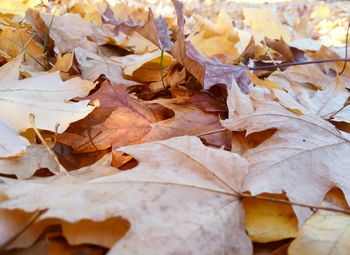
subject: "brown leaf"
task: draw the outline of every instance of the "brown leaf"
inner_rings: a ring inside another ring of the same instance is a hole
[[[289,46],[285,42],[282,37],[280,40],[272,39],[265,37],[265,41],[267,46],[278,52],[284,56],[286,62],[293,62],[293,54]]]
[[[198,52],[192,42],[185,40],[184,30],[184,24],[185,22],[182,3],[177,0],[172,0],[176,10],[178,22],[178,30],[176,34],[176,40],[171,50],[171,54],[203,85],[204,89],[209,89],[212,85],[219,84],[226,84],[229,89],[232,84],[232,80],[235,79],[238,85],[243,92],[247,94],[249,92],[248,85],[250,80],[245,72],[245,68],[241,66],[234,66],[222,64],[216,57],[208,59]]]
[[[139,104],[133,100],[127,95],[125,85],[121,85],[112,86],[108,80],[103,82],[99,90],[86,98],[93,100],[99,99],[101,105],[84,119],[73,124],[68,128],[66,132],[58,136],[58,142],[72,146],[75,152],[90,152],[110,148],[113,142],[120,146],[138,143],[151,129],[151,124],[157,121],[152,112],[147,108]]]
[[[209,131],[213,131],[218,129],[222,129],[220,122],[220,115],[213,113],[208,113],[203,111],[199,108],[193,106],[195,101],[192,97],[185,101],[180,98],[167,100],[163,99],[154,100],[151,102],[160,104],[165,107],[170,109],[175,113],[174,117],[157,122],[151,124],[152,130],[142,138],[142,142],[148,142],[167,139],[177,136],[192,135],[198,135]],[[204,139],[211,145],[219,147],[230,144],[229,138],[227,136],[226,132],[216,132],[218,133],[200,136]]]
[[[151,9],[149,10],[148,21],[142,27],[138,27],[137,26],[136,31],[149,40],[159,47],[161,50],[163,46],[164,47],[164,51],[170,51],[173,45],[169,38],[169,32],[168,30],[166,21],[160,16],[159,18],[155,19]]]

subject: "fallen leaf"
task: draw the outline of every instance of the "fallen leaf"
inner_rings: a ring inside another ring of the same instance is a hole
[[[266,201],[254,198],[243,198],[243,203],[245,211],[246,227],[250,239],[254,242],[264,243],[282,240],[284,239],[296,237],[298,232],[297,225],[297,221],[291,205],[278,203],[270,201]],[[279,195],[272,195],[264,194],[265,197],[270,197],[280,199],[284,199]]]
[[[75,152],[89,152],[106,149],[111,147],[112,143],[116,143],[121,146],[138,143],[151,129],[151,123],[158,121],[152,111],[133,100],[127,95],[125,85],[120,84],[112,86],[107,79],[101,86],[99,90],[86,98],[92,101],[99,99],[100,105],[90,115],[80,121],[74,123],[69,127],[65,133],[58,135],[58,142],[72,146]]]
[[[139,27],[136,28],[136,31],[156,45],[157,45],[159,49],[165,48],[164,49],[164,51],[170,51],[173,45],[172,41],[169,38],[169,32],[167,28],[167,24],[166,22],[161,16],[156,19],[155,19],[151,9],[150,8],[148,16],[148,20],[143,26]]]
[[[340,56],[335,52],[329,48],[322,46],[319,51],[315,52],[311,52],[307,54],[309,56],[314,59],[316,59],[320,60],[325,59],[340,58]],[[321,65],[323,68],[324,73],[329,75],[334,77],[334,73],[340,73],[344,66],[344,62],[340,61],[333,61],[335,62],[322,63]],[[345,68],[343,73],[340,77],[344,80],[344,82],[348,84],[350,81],[350,66],[346,64],[346,68]]]
[[[22,63],[23,54],[20,54],[20,55],[13,59],[11,61],[4,65],[0,67],[0,84],[4,84],[15,81],[19,79],[19,72],[21,61]]]
[[[199,53],[195,47],[190,41],[186,41],[183,29],[185,21],[183,11],[183,4],[177,0],[172,0],[175,6],[178,22],[178,30],[176,33],[176,40],[172,48],[171,53],[179,62],[181,64],[203,85],[204,89],[209,89],[212,85],[219,84],[226,84],[228,89],[229,89],[232,84],[232,80],[235,79],[238,85],[243,92],[248,93],[248,85],[250,80],[245,72],[245,68],[241,66],[234,66],[222,64],[218,59],[214,58],[207,59],[203,55]]]
[[[10,1],[10,2],[6,0],[1,0],[0,3],[1,7],[0,12],[3,13],[9,13],[23,15],[25,11],[29,8],[31,8],[41,3],[39,0],[18,0]]]
[[[48,130],[55,132],[55,125],[59,123],[58,132],[62,132],[67,128],[69,124],[84,117],[90,113],[94,108],[93,106],[88,106],[88,101],[83,101],[76,103],[66,101],[74,97],[87,95],[95,85],[86,81],[83,81],[79,78],[75,78],[63,83],[57,72],[20,80],[9,81],[15,78],[14,73],[10,72],[8,80],[3,78],[5,82],[0,84],[1,89],[0,96],[0,124],[4,138],[1,144],[0,157],[18,156],[23,154],[28,143],[24,138],[17,134],[32,126],[29,120],[29,115],[32,114],[36,117],[35,124],[37,128]],[[5,65],[0,68],[0,73],[8,69]],[[12,112],[7,110],[12,108]],[[12,66],[11,61],[8,65]]]
[[[43,57],[43,48],[37,44],[34,40],[29,41],[32,35],[24,28],[13,30],[10,28],[4,28],[0,34],[0,50],[6,53],[13,58],[17,57],[23,50],[22,49],[28,42],[28,44],[25,50],[40,61],[42,61]],[[30,58],[29,54],[25,54],[25,58]]]
[[[55,176],[40,180],[28,180],[24,182],[1,177],[1,193],[8,197],[1,204],[1,208],[12,209],[16,208],[28,211],[44,208],[49,209],[38,220],[54,218],[72,222],[77,222],[83,219],[98,221],[113,217],[122,217],[130,222],[130,229],[122,239],[116,243],[109,253],[114,254],[126,253],[139,254],[151,253],[164,254],[173,254],[205,253],[214,254],[222,252],[230,254],[252,254],[252,245],[245,233],[243,210],[239,199],[235,196],[235,192],[240,190],[240,186],[246,174],[247,162],[236,154],[229,152],[205,147],[197,137],[179,137],[170,140],[125,147],[120,149],[139,160],[139,165],[131,170],[105,176],[85,179],[84,183],[76,183],[72,182],[64,176]],[[104,161],[103,166],[99,162],[99,167],[94,169],[90,167],[77,170],[81,178],[93,170],[97,176],[100,171],[105,172],[110,167],[111,159],[107,155],[100,161]],[[49,196],[41,196],[43,191]]]
[[[75,48],[80,47],[90,51],[97,54],[97,47],[100,42],[104,40],[103,36],[99,30],[91,23],[81,18],[79,14],[73,14],[67,13],[62,16],[55,16],[50,30],[50,36],[54,42],[60,53],[73,52]],[[48,27],[52,19],[52,15],[40,13],[40,17],[44,22],[46,27]]]
[[[199,17],[199,24],[203,24],[203,26],[199,32],[191,38],[191,41],[198,51],[205,55],[207,57],[211,57],[220,54],[226,55],[224,56],[228,58],[227,61],[229,63],[234,63],[237,59],[239,55],[237,49],[234,45],[240,40],[238,32],[233,28],[231,17],[227,13],[225,8],[223,7],[220,12],[217,18],[217,22],[214,24],[207,20],[201,20]]]
[[[299,99],[303,105],[316,115],[320,116],[324,119],[330,119],[334,121],[339,121],[350,122],[350,114],[348,106],[342,109],[345,105],[350,95],[346,90],[345,85],[338,76],[333,82],[329,83],[326,89],[322,91],[317,91],[315,95],[311,98],[308,98],[306,93],[304,97]]]
[[[291,244],[288,250],[288,254],[294,255],[295,254],[318,254],[322,255],[331,254],[347,254],[350,248],[348,241],[350,237],[350,231],[349,227],[350,223],[350,216],[342,213],[323,210],[317,210],[305,223],[301,228],[296,239]],[[343,195],[340,190],[335,189],[329,192],[320,206],[329,207],[337,209],[349,209]]]
[[[161,80],[161,67],[166,68],[172,64],[173,59],[168,53],[164,53],[163,57],[163,61],[161,65],[161,50],[158,50],[151,53],[146,53],[142,55],[129,55],[124,57],[114,58],[115,61],[121,61],[123,67],[123,71],[125,75],[132,77],[133,80],[141,82],[150,82],[157,81]]]
[[[278,130],[264,142],[242,155],[250,162],[249,173],[244,184],[244,190],[250,191],[254,195],[261,193],[280,193],[284,190],[289,200],[302,203],[318,205],[329,190],[335,186],[341,188],[349,202],[350,191],[348,183],[347,167],[350,163],[349,158],[344,156],[349,150],[349,135],[336,129],[333,125],[314,115],[298,116],[285,109],[275,102],[258,102],[256,106],[256,110],[253,114],[236,116],[228,120],[222,121],[222,125],[230,130],[237,131],[247,130],[247,134],[272,129]],[[300,227],[312,213],[310,209],[293,206]]]
[[[276,14],[271,11],[268,7],[265,6],[260,8],[251,8],[243,7],[244,23],[253,29],[253,33],[257,41],[263,40],[264,36],[274,39],[279,39],[281,36],[286,42],[290,42],[290,34],[281,23],[278,17],[276,17]]]
[[[79,1],[74,3],[74,5],[70,8],[70,12],[79,14],[84,19],[97,25],[101,25],[102,23],[102,19],[100,13],[100,9],[105,9],[106,7],[106,3],[101,1],[92,3],[88,1],[82,0]]]
[[[122,63],[118,62],[106,57],[100,56],[82,48],[76,48],[74,52],[78,63],[82,73],[82,78],[89,81],[94,82],[102,73],[114,84],[123,84],[129,86],[140,84],[136,82],[131,80],[124,79],[122,68]]]
[[[220,115],[213,113],[209,113],[205,112],[199,108],[194,107],[190,97],[188,100],[176,99],[172,99],[168,100],[164,99],[153,100],[152,103],[157,103],[173,111],[175,115],[171,118],[152,123],[150,132],[142,138],[142,142],[151,142],[159,140],[163,140],[178,136],[191,135],[193,136],[220,129],[222,129],[220,122]],[[201,138],[205,139],[208,144],[219,147],[229,144],[226,132],[218,132],[212,134],[202,135]]]
[[[47,150],[43,145],[37,145],[33,144],[26,149],[26,154],[23,156],[6,158],[0,159],[0,173],[4,174],[13,175],[20,179],[26,179],[32,176],[38,169],[45,168],[49,169],[53,173],[58,175],[59,171],[57,164],[53,159]]]

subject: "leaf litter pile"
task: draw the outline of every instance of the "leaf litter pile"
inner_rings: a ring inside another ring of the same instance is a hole
[[[252,4],[185,1],[185,5],[178,0],[158,3],[113,3],[82,1],[75,2],[58,1],[38,4],[30,1],[5,1],[0,10],[0,134],[0,254],[9,254],[300,254],[348,254],[350,239],[350,100],[350,65],[345,63],[350,5],[345,2],[324,3],[299,1],[276,4]]]

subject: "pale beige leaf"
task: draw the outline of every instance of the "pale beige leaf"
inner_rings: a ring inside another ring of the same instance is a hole
[[[229,113],[229,118],[230,118],[238,114],[246,114],[253,113],[254,109],[253,104],[249,96],[242,93],[237,84],[235,80],[233,78],[233,83],[231,88],[228,93],[227,102]]]
[[[0,121],[0,130],[2,137],[1,141],[0,142],[0,158],[4,157],[19,156],[25,154],[26,147],[30,144],[29,143],[24,137],[18,135],[18,132],[15,131],[7,126],[4,122]]]
[[[88,101],[86,100],[78,102],[66,102],[77,96],[86,96],[95,85],[87,81],[76,78],[63,82],[59,76],[58,72],[54,72],[43,75],[12,82],[13,83],[0,84],[0,119],[10,127],[17,131],[23,131],[31,126],[29,119],[30,112],[36,116],[36,127],[42,129],[49,130],[55,132],[55,127],[56,123],[60,124],[57,132],[62,132],[68,127],[71,122],[78,120],[84,117],[95,108],[87,105]]]
[[[121,217],[128,220],[132,226],[123,238],[114,245],[108,254],[252,254],[252,247],[244,229],[244,219],[242,206],[234,190],[239,191],[246,172],[247,162],[237,154],[206,147],[196,137],[178,137],[169,140],[125,147],[119,149],[133,156],[140,163],[134,169],[114,174],[105,175],[112,170],[110,155],[106,155],[95,168],[88,167],[76,171],[73,175],[87,178],[82,182],[72,182],[64,176],[57,176],[41,179],[21,181],[1,177],[0,189],[8,199],[0,204],[1,208],[12,209],[16,208],[28,211],[44,208],[49,210],[41,216],[41,220],[48,218],[57,218],[71,222],[76,222],[82,219],[90,219],[94,221],[100,221],[113,217]],[[102,176],[90,179],[92,175]],[[43,192],[48,195],[42,197]]]
[[[131,80],[128,80],[123,77],[122,64],[106,57],[102,57],[89,51],[82,48],[76,48],[74,52],[80,68],[82,72],[82,78],[89,81],[94,82],[101,74],[105,74],[108,79],[114,84],[124,84],[129,86],[140,84]]]
[[[85,100],[78,102],[68,102],[68,100],[78,96],[86,96],[95,85],[93,83],[76,78],[63,82],[57,72],[39,75],[38,76],[20,80],[14,79],[18,70],[18,59],[13,60],[0,68],[4,73],[8,68],[8,64],[11,68],[15,63],[17,70],[9,72],[3,76],[0,86],[0,130],[3,135],[3,138],[0,143],[0,157],[18,156],[25,154],[25,148],[29,143],[22,137],[18,136],[18,133],[22,132],[32,127],[29,118],[30,113],[35,115],[35,124],[37,128],[48,130],[55,132],[56,124],[59,124],[58,132],[62,132],[68,127],[70,123],[86,117],[95,107],[87,105],[89,100]]]
[[[54,173],[58,173],[59,171],[57,164],[50,155],[47,150],[43,145],[37,145],[33,144],[27,148],[25,155],[17,157],[13,157],[2,159],[0,159],[0,173],[4,174],[15,175],[20,179],[25,179],[30,177],[39,169],[43,168],[47,168]],[[17,136],[18,138],[22,138],[21,136]]]
[[[294,47],[301,50],[305,51],[308,50],[317,51],[322,47],[322,43],[318,41],[314,40],[310,38],[302,38],[295,40],[288,43],[289,46]]]
[[[55,41],[55,45],[58,49],[60,53],[73,52],[75,48],[80,47],[95,53],[97,52],[98,40],[100,37],[100,31],[91,23],[81,18],[81,16],[77,14],[67,13],[61,16],[55,16],[50,30],[50,37]],[[52,19],[52,15],[40,13],[40,17],[44,22],[48,28]]]
[[[325,119],[331,118],[335,121],[341,121],[350,122],[350,110],[348,106],[341,110],[345,104],[350,95],[346,90],[345,85],[339,77],[329,84],[325,90],[321,91],[317,91],[315,95],[311,98],[308,98],[306,94],[303,98],[299,98],[302,104],[311,110],[315,114]],[[340,110],[342,111],[338,112]]]
[[[336,186],[342,189],[347,200],[350,201],[350,192],[349,183],[350,175],[349,171],[350,159],[347,155],[350,153],[349,135],[338,130],[328,122],[314,115],[298,116],[287,110],[275,102],[260,102],[256,104],[257,109],[254,114],[237,116],[222,122],[223,126],[234,131],[240,131],[247,130],[247,134],[272,129],[278,129],[274,134],[261,144],[242,155],[250,161],[249,172],[244,184],[244,189],[249,191],[254,195],[265,192],[270,193],[281,193],[283,189],[290,201],[319,205],[327,191]],[[299,227],[311,213],[309,209],[294,206],[294,209],[299,221]]]
[[[18,80],[19,76],[19,70],[20,66],[23,56],[23,54],[20,54],[20,55],[13,59],[9,62],[6,64],[1,66],[0,69],[0,87],[1,85],[2,84],[6,84],[6,83]]]

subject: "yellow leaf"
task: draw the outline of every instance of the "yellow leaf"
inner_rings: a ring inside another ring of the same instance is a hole
[[[220,54],[230,57],[228,62],[233,62],[238,58],[238,54],[237,49],[234,45],[239,41],[239,37],[238,33],[234,28],[232,24],[232,19],[228,15],[225,9],[226,8],[222,8],[218,16],[218,20],[215,24],[206,19],[202,19],[198,18],[200,23],[204,23],[202,30],[191,39],[192,43],[196,46],[197,50],[209,57]]]
[[[271,10],[266,7],[261,8],[243,8],[244,15],[245,19],[244,18],[244,23],[255,31],[254,36],[258,41],[263,40],[265,36],[271,39],[280,39],[281,36],[286,42],[290,42],[290,35],[288,31],[284,27],[276,15]]]
[[[4,0],[0,0],[0,12],[3,13],[17,14],[23,16],[24,16],[25,11],[30,8],[33,8],[37,5],[41,3],[41,1],[39,0],[10,0],[12,1]]]
[[[315,6],[314,6],[313,10],[310,16],[310,19],[313,19],[319,17],[329,17],[330,13],[330,11],[329,6],[325,4],[323,2],[319,4]]]
[[[245,211],[246,219],[246,228],[250,237],[252,241],[264,243],[276,241],[288,238],[296,237],[297,233],[297,219],[292,209],[291,205],[267,201],[262,200],[253,198],[244,198],[243,203]],[[279,195],[269,195],[269,197],[278,198],[282,197]]]
[[[291,244],[288,251],[290,255],[303,254],[315,254],[322,255],[335,254],[339,255],[344,254],[349,254],[350,246],[349,239],[350,241],[350,216],[341,213],[323,210],[318,210],[315,214],[310,217],[301,228],[297,237]],[[321,206],[332,207],[348,208],[342,192],[338,189],[334,189],[328,193],[325,200],[321,204]]]
[[[0,50],[8,55],[13,58],[17,56],[22,50],[22,48],[16,45],[16,43],[21,46],[23,47],[30,40],[31,36],[31,34],[29,34],[25,28],[14,30],[10,28],[6,28],[1,32],[0,37]],[[38,59],[43,57],[43,48],[37,44],[36,44],[34,40],[30,41],[26,48],[27,53],[28,52],[34,57]],[[29,56],[25,54],[27,59]]]

